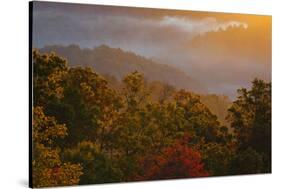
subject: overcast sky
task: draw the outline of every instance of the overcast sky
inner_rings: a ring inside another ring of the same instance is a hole
[[[33,46],[38,48],[48,45],[58,44],[62,45],[77,44],[82,48],[92,48],[104,44],[114,47],[119,47],[127,51],[132,51],[143,56],[151,58],[160,63],[171,65],[184,71],[187,75],[204,84],[210,93],[226,94],[232,98],[235,97],[236,89],[242,87],[249,87],[250,81],[257,77],[271,82],[271,17],[250,15],[200,12],[133,8],[106,6],[35,2],[34,7],[33,42]]]

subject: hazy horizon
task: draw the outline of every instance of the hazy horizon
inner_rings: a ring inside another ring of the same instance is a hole
[[[188,76],[204,85],[209,93],[224,94],[232,98],[235,97],[237,89],[243,87],[249,87],[253,78],[259,78],[267,81],[271,81],[271,16],[265,16],[203,12],[136,8],[93,5],[69,4],[41,2],[34,2],[33,40],[33,47],[41,48],[47,45],[65,45],[76,44],[83,48],[91,48],[105,44],[111,47],[123,49],[154,60],[155,62],[172,66],[182,71]]]

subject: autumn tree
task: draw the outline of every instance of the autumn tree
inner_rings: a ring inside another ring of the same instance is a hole
[[[214,112],[224,115],[228,100],[221,100],[215,95],[206,97],[197,95],[190,91],[181,89],[179,90],[172,86],[158,81],[147,81],[144,74],[138,71],[130,72],[120,80],[109,75],[102,76],[90,67],[69,67],[66,60],[54,54],[41,54],[34,50],[33,57],[33,88],[34,95],[33,140],[34,159],[33,165],[34,186],[51,186],[75,184],[83,184],[176,178],[197,177],[204,176],[234,174],[243,174],[269,172],[271,168],[271,84],[258,80],[254,80],[252,90],[243,89],[239,90],[239,97],[233,103],[229,110],[228,120],[232,130],[228,128],[226,124],[221,124]]]
[[[80,164],[85,168],[79,184],[106,182],[106,179],[111,178],[115,181],[119,180],[111,174],[110,170],[101,172],[101,167],[106,167],[111,164],[110,156],[113,152],[114,136],[112,130],[115,125],[114,121],[119,114],[118,109],[122,106],[122,102],[116,92],[108,87],[107,81],[102,77],[96,73],[90,68],[83,68],[79,67],[71,68],[67,68],[67,62],[54,54],[48,55],[42,55],[35,51],[33,57],[35,66],[34,73],[36,77],[34,90],[39,98],[36,102],[43,105],[45,111],[48,116],[55,116],[58,123],[64,124],[67,128],[68,134],[61,138],[60,137],[54,138],[54,144],[63,149],[62,156],[63,159],[74,164]],[[90,149],[91,144],[95,145],[95,152],[93,148],[88,153],[92,154],[91,161],[85,157],[81,150]],[[37,94],[40,90],[43,94]],[[89,170],[91,166],[93,169]]]
[[[188,127],[189,127],[194,131],[195,135],[194,139],[197,139],[196,143],[200,140],[204,140],[206,142],[214,142],[218,140],[220,125],[216,115],[212,114],[210,110],[200,101],[200,96],[196,95],[184,90],[179,90],[175,95],[175,101],[177,106],[183,109],[184,113],[184,116],[188,123]]]
[[[136,71],[129,74],[124,77],[123,82],[124,87],[120,93],[123,99],[123,107],[120,112],[121,112],[118,118],[115,122],[115,128],[111,131],[115,137],[114,146],[114,150],[118,149],[117,153],[121,156],[118,157],[119,166],[124,175],[123,180],[131,180],[134,174],[142,168],[138,163],[138,158],[150,154],[157,154],[164,148],[174,143],[174,139],[184,135],[183,128],[185,124],[183,113],[183,111],[177,109],[175,105],[167,103],[161,103],[152,100],[148,87],[142,74]]]
[[[33,186],[36,187],[59,186],[70,185],[78,184],[81,175],[83,174],[81,165],[79,163],[73,164],[66,162],[61,161],[60,153],[60,149],[55,146],[54,139],[58,138],[64,138],[67,134],[67,129],[64,124],[57,124],[57,123],[54,117],[45,116],[44,112],[42,107],[35,107],[33,110],[33,123],[32,127],[33,145],[33,156],[32,160],[33,180]]]
[[[141,162],[145,170],[140,175],[135,178],[141,180],[146,180],[169,179],[187,178],[198,177],[202,177],[209,176],[209,172],[205,170],[204,165],[202,161],[200,152],[193,149],[186,144],[188,139],[185,137],[183,141],[178,141],[173,145],[163,150],[162,153],[148,159],[141,159]]]
[[[57,113],[61,117],[63,121],[68,123],[70,132],[68,139],[69,144],[73,144],[74,145],[84,140],[88,140],[99,143],[101,150],[108,147],[105,141],[107,137],[110,137],[110,131],[114,125],[114,120],[118,114],[118,109],[122,106],[120,98],[115,91],[109,88],[105,79],[96,73],[90,68],[82,68],[78,67],[76,68],[71,68],[68,72],[65,82],[65,88],[64,86],[65,93],[64,97],[60,102],[60,106],[53,106]],[[69,110],[67,111],[63,111],[65,107]]]
[[[197,95],[183,90],[179,90],[175,95],[175,100],[177,107],[182,109],[184,117],[185,123],[185,132],[189,133],[189,142],[193,147],[195,149],[199,150],[202,155],[202,161],[205,165],[205,167],[209,172],[210,175],[223,175],[227,173],[231,159],[233,151],[233,143],[232,136],[229,132],[227,127],[220,125],[217,116],[213,114],[207,106],[201,102],[201,98]]]

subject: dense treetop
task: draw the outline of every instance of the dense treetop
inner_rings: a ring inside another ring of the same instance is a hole
[[[239,89],[237,99],[232,103],[225,97],[200,95],[185,89],[181,89],[163,81],[148,80],[142,72],[146,68],[131,70],[127,74],[122,73],[122,79],[118,80],[110,75],[97,73],[95,68],[99,59],[91,59],[96,63],[90,67],[82,62],[80,66],[69,66],[66,60],[54,54],[43,54],[33,51],[33,125],[33,186],[37,187],[116,182],[213,176],[236,174],[266,173],[271,172],[271,83],[256,79],[252,83],[252,89]],[[109,47],[100,47],[93,53],[106,52],[111,56],[118,49],[106,49]],[[90,55],[86,51],[92,50],[83,50],[85,58]],[[125,54],[134,60],[136,55]],[[127,58],[115,58],[123,62]],[[100,57],[108,57],[104,53]],[[142,57],[136,57],[142,61]]]

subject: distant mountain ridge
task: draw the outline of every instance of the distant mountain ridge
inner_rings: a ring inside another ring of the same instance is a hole
[[[189,90],[198,93],[205,93],[206,91],[202,85],[181,71],[176,68],[166,65],[154,62],[154,61],[138,55],[132,52],[126,52],[119,48],[112,48],[106,45],[102,45],[92,49],[86,48],[82,49],[77,45],[62,46],[60,45],[54,45],[50,46],[46,46],[38,50],[41,52],[46,53],[54,52],[59,55],[67,59],[70,66],[91,66],[97,72],[101,74],[105,74],[113,76],[120,80],[127,74],[136,70],[144,74],[145,78],[150,81],[160,81],[174,86],[177,88],[181,88]]]
[[[209,94],[205,91],[204,87],[183,72],[173,67],[163,64],[158,63],[153,60],[137,55],[132,52],[126,52],[119,48],[113,48],[103,45],[92,49],[86,48],[82,49],[77,45],[62,46],[58,45],[54,45],[52,46],[45,46],[44,48],[38,49],[40,52],[47,53],[53,52],[67,59],[69,66],[91,66],[98,73],[105,76],[106,79],[110,79],[111,75],[118,80],[116,86],[120,84],[120,80],[127,74],[136,70],[144,74],[145,78],[152,83],[155,81],[169,84],[179,89],[183,88],[191,91],[200,94],[201,100],[214,114],[218,116],[220,122],[224,125],[229,126],[225,119],[227,111],[232,101],[226,96],[221,95]]]

